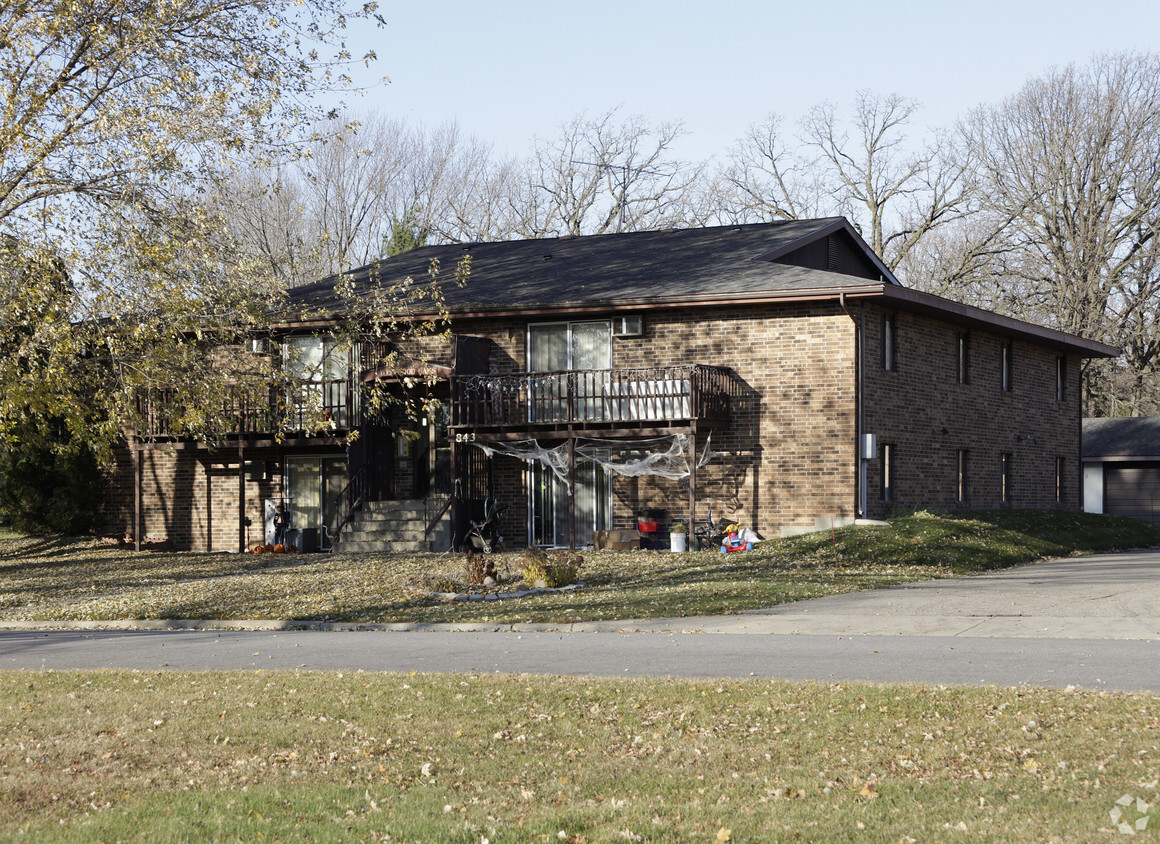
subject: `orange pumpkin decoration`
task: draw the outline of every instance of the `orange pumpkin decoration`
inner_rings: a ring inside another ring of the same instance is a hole
[[[257,545],[252,548],[253,553],[264,553],[265,547],[261,545]]]
[[[273,546],[273,552],[276,553],[281,554],[286,552],[286,547],[282,543],[278,543]]]
[[[271,552],[271,554],[274,550],[274,546],[270,544],[266,544],[268,545],[265,545],[263,550],[266,552]]]

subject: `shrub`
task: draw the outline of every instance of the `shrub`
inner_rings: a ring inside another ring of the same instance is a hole
[[[54,420],[41,421],[30,419],[21,423],[0,449],[0,508],[13,529],[20,533],[35,535],[57,533],[74,535],[91,533],[99,526],[104,490],[104,478],[92,450],[84,443],[73,440],[63,424]]]
[[[465,563],[466,582],[470,585],[483,585],[485,580],[490,577],[498,583],[500,579],[493,560],[469,550]]]
[[[521,557],[521,570],[525,583],[532,585],[542,580],[549,588],[559,588],[576,582],[583,563],[583,556],[564,551],[550,553],[540,548],[528,548]]]

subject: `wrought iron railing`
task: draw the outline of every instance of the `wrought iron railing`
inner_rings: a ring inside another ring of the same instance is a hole
[[[728,421],[733,380],[727,368],[699,365],[623,369],[584,370],[498,375],[452,376],[451,425],[456,426],[520,426],[544,423],[667,422],[683,420]]]
[[[265,401],[258,401],[251,397],[226,393],[210,406],[199,406],[199,415],[212,421],[212,428],[226,434],[246,434],[302,432],[319,433],[346,431],[361,424],[357,391],[352,390],[349,380],[306,381],[287,390],[271,389]],[[147,391],[138,398],[139,435],[147,439],[180,435],[176,421],[184,415],[178,391],[168,388]]]
[[[347,484],[335,499],[333,503],[334,521],[334,529],[332,535],[332,540],[338,538],[347,524],[351,521],[355,514],[362,509],[367,499],[369,479],[368,464],[363,464],[350,478]]]

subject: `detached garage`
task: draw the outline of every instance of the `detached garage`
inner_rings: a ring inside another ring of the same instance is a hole
[[[1083,420],[1082,454],[1083,458],[1084,511],[1129,516],[1160,525],[1160,417],[1132,417],[1128,418],[1088,418]]]

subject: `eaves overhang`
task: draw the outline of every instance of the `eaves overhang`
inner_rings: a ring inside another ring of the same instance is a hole
[[[882,297],[888,305],[904,310],[925,314],[994,333],[999,335],[1033,340],[1042,344],[1091,358],[1112,358],[1120,356],[1121,350],[1112,346],[1053,329],[998,314],[931,294],[907,288],[890,286],[882,289]]]

